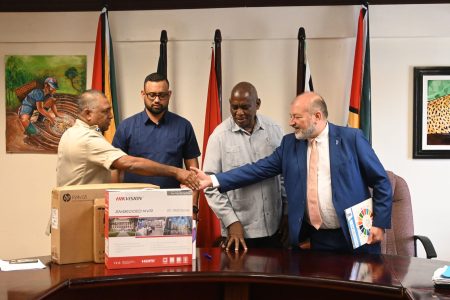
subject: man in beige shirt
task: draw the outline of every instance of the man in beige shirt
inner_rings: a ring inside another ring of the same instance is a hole
[[[143,158],[128,155],[121,150],[112,146],[101,134],[108,129],[112,118],[111,106],[104,94],[95,90],[89,90],[80,95],[78,102],[78,118],[73,127],[69,128],[62,136],[58,148],[57,175],[57,186],[99,183],[106,183],[111,182],[111,170],[121,170],[142,175],[155,176],[170,176],[175,178],[183,184],[192,189],[198,189],[198,183],[194,174],[190,171],[162,164]]]

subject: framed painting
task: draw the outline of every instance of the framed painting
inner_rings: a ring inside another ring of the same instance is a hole
[[[6,92],[5,96],[6,116],[6,153],[56,153],[60,138],[63,133],[67,128],[72,126],[77,116],[77,105],[76,98],[86,87],[86,55],[7,55],[5,59],[5,84]]]
[[[413,122],[413,158],[435,159],[440,158],[450,158],[450,67],[414,67],[414,99]]]

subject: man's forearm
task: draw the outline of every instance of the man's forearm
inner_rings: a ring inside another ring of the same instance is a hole
[[[115,161],[112,165],[114,169],[123,170],[131,173],[148,176],[164,176],[177,177],[179,169],[175,167],[158,163],[154,161],[143,158],[126,155],[121,157]]]
[[[161,164],[144,158],[136,157],[126,155],[119,158],[113,162],[112,167],[114,169],[123,170],[132,173],[148,176],[166,176],[173,177],[184,185],[188,187],[193,190],[197,190],[199,187],[199,182],[193,172],[178,168],[173,166]]]

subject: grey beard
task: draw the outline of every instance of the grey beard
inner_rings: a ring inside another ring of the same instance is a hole
[[[304,131],[302,133],[301,131],[293,133],[295,134],[296,139],[300,140],[304,140],[309,139],[312,137],[312,133],[314,132],[316,126],[314,124],[312,125]]]

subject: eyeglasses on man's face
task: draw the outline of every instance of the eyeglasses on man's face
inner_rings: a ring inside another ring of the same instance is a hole
[[[167,100],[170,96],[170,92],[163,92],[157,93],[153,92],[145,93],[145,95],[151,100],[155,100],[157,97],[161,100]]]

